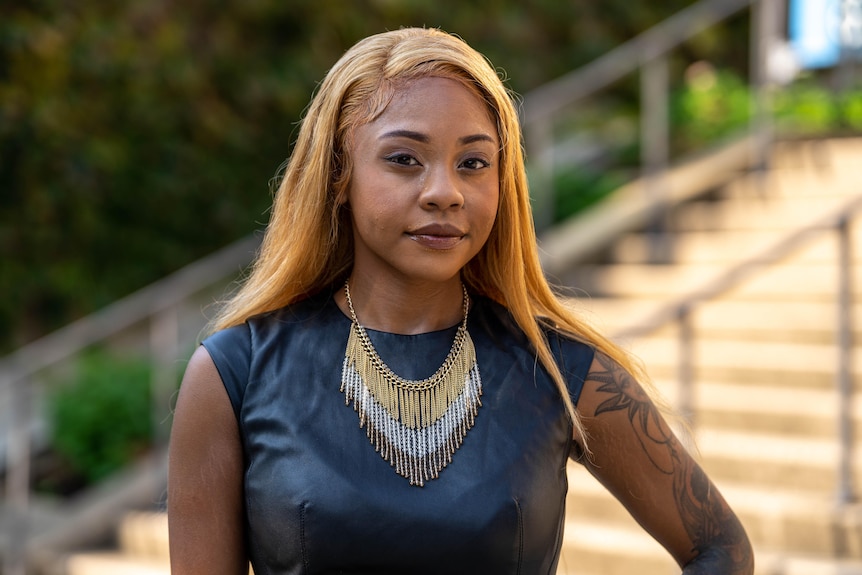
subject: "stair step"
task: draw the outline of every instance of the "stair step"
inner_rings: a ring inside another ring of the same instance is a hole
[[[150,558],[167,562],[169,561],[169,546],[167,514],[162,512],[130,512],[123,519],[118,529],[118,542],[121,549],[133,556]]]
[[[636,525],[628,526],[608,525],[592,520],[567,520],[562,550],[557,575],[628,575],[635,572],[641,575],[671,575],[679,572],[679,568],[667,552]],[[765,549],[754,545],[755,575],[862,575],[862,560],[840,559],[797,551],[790,552]]]
[[[782,239],[786,232],[760,230],[706,231],[694,231],[676,234],[673,239],[672,254],[674,263],[686,264],[711,263],[731,264],[764,253]],[[838,247],[837,235],[835,231],[822,233],[791,256],[793,262],[807,264],[813,263],[834,265],[837,261]],[[651,251],[651,235],[642,233],[638,234],[633,233],[622,237],[614,246],[610,254],[611,261],[624,264],[637,264],[649,262]],[[853,227],[852,238],[854,261],[858,263],[862,262],[862,224]]]
[[[656,544],[654,549],[636,536],[637,531],[592,524],[573,523],[570,528],[568,524],[557,575],[629,575],[634,572],[643,575],[671,575],[679,573],[679,569],[666,552]],[[862,575],[862,560],[840,559],[801,553],[764,550],[755,547],[755,575]],[[594,533],[592,537],[588,536],[590,530]]]
[[[789,141],[781,141],[774,143],[771,167],[775,169],[793,168],[810,170],[816,172],[840,171],[848,168],[851,175],[858,167],[859,159],[862,155],[862,138],[855,137],[835,138]]]
[[[792,439],[797,438],[834,441],[838,437],[839,429],[836,417],[839,407],[839,396],[835,385],[828,387],[791,387],[774,383],[770,384],[727,382],[701,380],[693,382],[693,388],[688,392],[693,411],[691,423],[697,428],[718,429],[722,433],[745,433],[779,435]],[[651,382],[657,393],[674,409],[680,409],[684,392],[678,379],[664,377]],[[850,409],[850,415],[855,423],[852,432],[855,441],[862,445],[862,401],[854,401]]]
[[[837,474],[840,463],[839,441],[832,439],[789,437],[783,435],[744,433],[721,429],[699,427],[696,431],[697,444],[704,469],[716,480],[746,481],[757,485],[816,491],[830,494],[838,483]],[[855,452],[854,457],[854,468],[857,478],[862,470],[862,458]]]
[[[630,297],[646,295],[670,299],[710,288],[716,278],[720,278],[727,268],[717,264],[657,265],[630,264],[579,267],[573,278],[576,287],[592,297]],[[755,268],[750,276],[725,293],[726,298],[747,300],[790,300],[804,297],[812,301],[835,301],[838,287],[838,270],[836,265],[810,263],[812,264],[772,265]],[[862,296],[862,266],[854,266],[850,273],[855,296]]]
[[[857,544],[860,527],[859,510],[840,511],[833,492],[822,492],[768,485],[753,485],[712,477],[719,489],[740,518],[754,546],[763,549],[783,550],[812,556],[829,557],[840,551],[845,557],[862,560],[862,551]],[[614,528],[630,530],[644,542],[653,543],[619,502],[614,498],[580,464],[570,463],[568,470],[569,484],[566,513],[566,523],[599,521],[603,524]]]
[[[161,560],[129,555],[118,552],[109,552],[97,553],[93,552],[76,554],[67,559],[65,575],[170,575],[171,571],[169,563]]]
[[[813,343],[830,344],[835,342],[838,322],[838,309],[835,302],[814,301],[804,298],[799,300],[751,301],[721,298],[703,302],[693,309],[689,317],[696,338],[717,339],[739,338],[754,342],[766,339],[782,342]],[[618,333],[624,329],[645,323],[663,303],[659,299],[637,298],[581,298],[569,303],[585,320],[596,326],[605,333]],[[862,299],[853,306],[852,324],[858,335],[862,338]],[[672,321],[658,333],[669,335],[676,333],[678,326]]]
[[[117,550],[108,552],[89,552],[74,554],[66,561],[66,575],[100,575],[104,574],[143,575],[161,575],[170,573],[167,513],[161,512],[129,511],[124,516],[117,529]]]
[[[808,389],[832,389],[835,385],[838,353],[834,346],[827,345],[769,342],[750,342],[742,340],[715,340],[703,341],[698,339],[692,342],[694,365],[694,380],[743,384],[775,384],[791,389],[796,387]],[[676,378],[679,367],[679,343],[676,338],[662,337],[652,337],[619,342],[637,357],[643,360],[652,378],[658,380]],[[862,346],[852,349],[852,365],[862,365]],[[856,372],[854,376],[856,386],[862,386],[862,374]]]
[[[763,565],[762,569],[756,568],[756,573],[790,575],[862,575],[862,561],[846,560],[828,560],[816,557],[789,557],[779,554],[771,553],[757,556],[759,562]]]
[[[726,198],[752,198],[765,199],[788,198],[826,198],[838,196],[851,196],[859,194],[859,182],[856,172],[858,168],[858,156],[855,160],[856,167],[846,165],[848,158],[835,157],[831,166],[820,169],[814,169],[801,165],[776,165],[766,173],[753,171],[735,179],[728,184],[723,191]]]
[[[696,339],[688,343],[692,346],[694,366],[702,369],[717,368],[728,366],[756,371],[771,371],[775,370],[827,374],[834,374],[834,365],[837,355],[836,349],[831,345],[771,342],[760,342],[754,343],[743,340],[705,340]],[[680,343],[677,338],[656,336],[621,342],[623,346],[630,349],[633,354],[643,359],[647,367],[651,372],[653,367],[677,367],[679,363]],[[855,359],[862,359],[862,349],[853,351]]]
[[[790,388],[780,385],[727,383],[707,381],[697,381],[690,392],[693,411],[692,423],[696,426],[738,432],[780,434],[789,437],[808,437],[816,439],[834,439],[839,431],[835,416],[839,405],[838,394],[835,388]],[[683,393],[677,380],[665,379],[652,381],[658,392],[671,406],[680,406]],[[855,440],[862,442],[862,402],[854,402],[851,412],[854,421],[859,423],[853,430]]]
[[[719,231],[729,232],[734,231],[753,231],[786,233],[801,226],[809,225],[817,219],[837,210],[862,193],[862,190],[856,190],[855,194],[817,195],[786,197],[759,197],[752,191],[724,197],[718,201],[707,201],[687,204],[677,207],[669,217],[669,224],[676,232]]]
[[[756,561],[754,575],[862,575],[862,562],[855,561],[788,555],[783,553],[767,552],[755,550]],[[605,575],[606,571],[586,571],[575,565],[570,570],[566,568],[561,560],[557,575]],[[665,570],[656,575],[673,575],[678,572],[678,567],[671,571]],[[638,570],[629,573],[643,573]]]
[[[593,573],[605,575],[628,575],[635,573],[642,575],[668,575],[679,572],[679,568],[669,554],[653,539],[642,530],[606,524],[594,519],[577,520],[567,519],[557,575],[578,575]]]

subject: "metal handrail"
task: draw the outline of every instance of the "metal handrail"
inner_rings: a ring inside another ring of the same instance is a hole
[[[6,423],[5,466],[5,511],[8,515],[7,549],[3,549],[3,572],[7,575],[24,575],[25,569],[29,528],[31,435],[29,418],[31,401],[30,378],[37,373],[77,354],[93,345],[149,319],[150,347],[154,365],[152,380],[153,398],[153,416],[159,424],[164,418],[173,384],[174,370],[172,365],[179,357],[181,346],[179,339],[179,307],[196,294],[248,265],[259,243],[259,237],[252,234],[94,313],[26,345],[0,359],[0,393],[8,396],[9,419]],[[155,425],[155,442],[164,443],[165,437],[161,425]]]
[[[646,320],[616,332],[614,338],[630,338],[641,337],[654,332],[677,318],[681,309],[692,309],[701,303],[711,300],[723,294],[752,276],[759,268],[777,262],[805,245],[825,231],[836,229],[847,219],[853,219],[862,208],[862,197],[861,195],[840,208],[810,224],[797,229],[759,253],[734,265],[711,280],[703,287],[686,294],[663,306]]]
[[[686,8],[586,65],[525,94],[522,120],[527,131],[535,123],[553,120],[556,114],[563,108],[600,91],[628,74],[637,70],[643,62],[659,57],[705,29],[723,21],[741,10],[750,6],[759,0],[703,0]]]
[[[93,313],[28,344],[0,359],[0,394],[14,381],[27,377],[78,353],[88,347],[159,313],[172,308],[206,287],[212,285],[234,271],[238,272],[250,262],[259,242],[259,237],[248,236],[182,268],[170,275]]]
[[[746,8],[752,10],[751,42],[751,83],[753,87],[751,132],[757,135],[756,164],[765,165],[772,139],[768,92],[770,81],[767,63],[769,49],[774,45],[779,30],[780,10],[777,0],[701,0],[586,65],[527,93],[525,97],[521,115],[530,163],[535,222],[538,230],[549,228],[553,219],[554,131],[555,117],[562,109],[599,92],[629,74],[641,69],[641,127],[640,132],[641,170],[646,181],[645,190],[651,201],[657,205],[662,203],[662,178],[669,161],[669,139],[668,114],[669,98],[667,53],[700,32],[725,20]],[[662,213],[656,209],[655,227],[662,228]],[[660,258],[660,249],[656,249],[656,258]]]
[[[677,409],[686,416],[694,413],[692,402],[693,372],[693,331],[691,327],[691,314],[701,305],[725,294],[751,277],[764,267],[779,262],[827,232],[834,231],[839,235],[836,249],[838,272],[836,338],[839,353],[836,380],[839,403],[837,429],[840,446],[836,501],[839,506],[855,501],[852,453],[854,448],[852,405],[853,396],[852,363],[854,339],[853,312],[854,299],[852,266],[853,262],[851,230],[853,221],[862,214],[862,193],[839,208],[809,224],[791,232],[763,251],[734,265],[713,278],[702,287],[680,297],[663,306],[645,320],[613,333],[613,339],[625,340],[646,336],[669,324],[676,323],[680,326],[678,340],[679,350],[678,385],[681,401]]]

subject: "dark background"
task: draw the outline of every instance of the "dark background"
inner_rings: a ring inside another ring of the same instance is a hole
[[[504,71],[510,88],[521,94],[586,63],[688,5],[687,0],[531,0],[487,0],[479,2],[431,0],[245,0],[236,2],[145,0],[118,2],[114,0],[38,1],[0,0],[0,355],[70,321],[91,312],[265,225],[271,196],[270,181],[289,154],[298,121],[318,81],[344,51],[363,36],[405,26],[439,27],[462,37]],[[676,57],[677,69],[699,59],[717,59],[743,77],[747,72],[748,18],[736,18],[689,41]],[[636,106],[637,80],[617,86],[616,100]]]

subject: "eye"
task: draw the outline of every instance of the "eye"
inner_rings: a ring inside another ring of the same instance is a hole
[[[477,170],[490,167],[490,162],[487,161],[480,158],[469,158],[462,162],[462,166],[470,170]]]
[[[385,158],[388,162],[403,166],[416,166],[420,164],[417,159],[409,154],[399,153],[388,156]]]

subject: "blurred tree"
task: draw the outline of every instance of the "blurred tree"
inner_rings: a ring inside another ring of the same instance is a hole
[[[270,179],[288,155],[296,124],[318,80],[343,52],[362,36],[402,26],[437,26],[460,35],[507,72],[512,88],[522,93],[579,66],[693,2],[689,1],[491,0],[479,3],[432,0],[246,0],[227,3],[210,0],[113,2],[106,0],[0,0],[0,326],[0,353],[104,305],[266,224]],[[703,52],[741,43],[714,41],[724,33],[719,31],[693,50]]]

